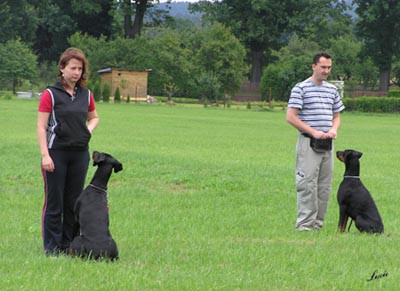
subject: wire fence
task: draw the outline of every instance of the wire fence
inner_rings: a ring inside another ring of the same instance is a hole
[[[337,87],[342,98],[347,97],[351,98],[366,97],[364,96],[373,97],[383,97],[387,96],[387,91],[382,91],[370,89],[346,88],[343,81],[329,81]],[[257,102],[262,101],[262,95],[261,91],[259,87],[259,83],[246,82],[242,84],[240,89],[238,93],[231,97],[232,101],[250,102]],[[270,94],[266,94],[273,99],[276,99]],[[270,88],[271,92],[274,92],[273,88]]]
[[[372,97],[383,97],[387,96],[387,91],[371,90],[365,90],[349,89],[345,89],[345,97],[355,98],[359,97],[363,97],[367,96]]]

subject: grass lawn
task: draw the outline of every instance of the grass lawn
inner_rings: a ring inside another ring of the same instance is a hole
[[[400,279],[399,169],[400,119],[398,115],[344,113],[338,139],[335,143],[336,150],[351,148],[364,152],[361,162],[361,174],[363,182],[373,195],[385,225],[385,235],[379,236],[360,234],[353,225],[349,233],[337,234],[338,210],[336,191],[344,173],[344,165],[336,159],[332,194],[324,228],[319,232],[298,233],[294,229],[296,210],[296,196],[294,186],[295,145],[297,138],[296,130],[286,123],[284,111],[257,111],[249,110],[136,104],[97,104],[100,122],[91,142],[91,149],[110,153],[123,163],[125,170],[112,176],[109,185],[109,192],[111,232],[120,250],[120,260],[114,263],[88,261],[66,257],[47,257],[43,254],[41,236],[41,213],[43,201],[43,183],[40,171],[40,155],[36,137],[36,117],[38,100],[0,100],[0,222],[0,285],[2,290],[212,290],[397,290]],[[91,178],[96,168],[90,167],[87,180]],[[369,281],[374,272],[382,277]]]

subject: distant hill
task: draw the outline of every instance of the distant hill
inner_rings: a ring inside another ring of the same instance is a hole
[[[167,10],[169,11],[169,15],[175,18],[178,18],[189,19],[197,23],[201,22],[201,18],[200,14],[196,13],[197,14],[191,14],[188,8],[189,4],[189,2],[173,2],[175,3],[166,4],[168,3],[163,3],[155,4],[155,6],[159,9]]]
[[[169,10],[169,15],[175,18],[178,18],[189,19],[197,23],[201,23],[201,14],[197,13],[195,14],[191,14],[188,8],[190,2],[174,2],[169,4],[165,3],[160,3],[153,5],[159,9],[165,10]],[[352,3],[352,0],[343,0],[349,8],[346,12],[347,14],[351,15],[353,19],[357,18],[357,14],[355,13],[356,5]]]

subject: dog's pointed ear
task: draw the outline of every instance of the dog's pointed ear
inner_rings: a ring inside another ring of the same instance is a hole
[[[355,156],[359,159],[362,157],[363,153],[362,152],[354,151],[353,155],[354,153],[354,157]]]
[[[99,152],[95,151],[94,151],[92,156],[93,158],[93,166],[96,166],[100,164],[98,163],[100,163],[104,161],[105,161],[105,155]]]
[[[114,171],[114,173],[116,173],[124,169],[123,168],[123,167],[121,163],[117,163],[113,165]]]

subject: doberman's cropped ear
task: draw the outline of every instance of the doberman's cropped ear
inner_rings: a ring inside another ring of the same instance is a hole
[[[102,162],[105,161],[106,156],[102,153],[95,151],[94,151],[92,156],[93,160],[93,166],[95,166],[100,165],[98,164]]]
[[[114,171],[114,173],[116,173],[124,169],[123,168],[123,167],[121,163],[117,163],[113,165]]]
[[[359,159],[362,157],[363,153],[361,152],[355,151],[354,150],[353,155]]]
[[[345,153],[345,158],[348,160],[356,158],[356,159],[360,159],[362,155],[362,153],[358,151],[354,150],[346,150]]]

